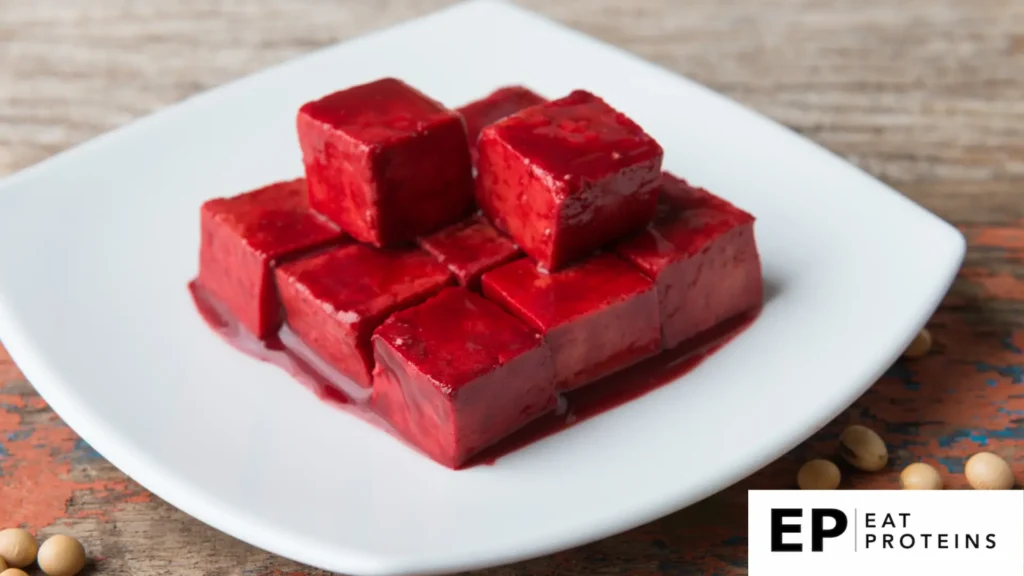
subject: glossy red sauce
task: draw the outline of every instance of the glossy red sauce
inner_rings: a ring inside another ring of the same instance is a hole
[[[644,395],[686,374],[741,332],[755,319],[759,310],[736,317],[661,354],[579,389],[560,395],[557,411],[536,420],[474,457],[463,469],[479,464],[492,464],[505,455]],[[203,288],[192,281],[189,288],[198,311],[211,328],[239,351],[283,369],[312,391],[322,400],[351,413],[379,427],[412,448],[394,429],[369,408],[369,390],[360,387],[334,371],[312,353],[286,328],[266,341],[259,340],[235,322]]]
[[[565,97],[526,109],[484,129],[490,131],[527,160],[555,179],[596,182],[616,173],[622,173],[613,184],[617,194],[605,194],[602,199],[609,200],[632,195],[651,188],[659,181],[663,148],[636,123],[609,105],[602,99],[586,91],[576,90]]]
[[[759,311],[754,311],[733,318],[694,338],[656,356],[583,387],[560,395],[558,411],[535,420],[527,426],[477,455],[467,466],[478,464],[493,464],[498,458],[642,396],[686,374],[748,327],[756,317]]]

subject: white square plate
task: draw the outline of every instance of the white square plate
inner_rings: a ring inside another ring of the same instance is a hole
[[[0,185],[0,338],[38,391],[69,424],[106,457],[156,494],[206,523],[268,550],[320,567],[352,574],[421,574],[470,569],[546,554],[626,530],[696,501],[746,476],[803,440],[853,401],[893,362],[940,301],[963,258],[964,240],[955,229],[841,159],[769,120],[668,71],[505,3],[479,0],[303,57],[178,104],[17,174]],[[455,472],[440,467],[356,418],[322,403],[284,372],[240,354],[209,330],[194,310],[186,286],[197,270],[200,202],[302,173],[293,120],[301,102],[382,75],[401,78],[451,106],[475,99],[501,84],[522,83],[552,98],[584,87],[632,116],[665,146],[667,168],[755,213],[767,285],[765,309],[750,329],[681,380],[488,465]]]

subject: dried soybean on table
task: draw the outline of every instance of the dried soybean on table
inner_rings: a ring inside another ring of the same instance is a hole
[[[523,0],[524,5],[681,72],[768,115],[841,154],[961,228],[970,244],[963,270],[931,325],[937,343],[928,358],[896,365],[859,402],[804,445],[746,481],[688,509],[625,534],[575,550],[480,574],[657,575],[746,573],[745,490],[793,486],[796,469],[806,458],[831,454],[839,431],[848,423],[865,423],[882,433],[893,450],[889,469],[876,475],[847,475],[844,487],[896,487],[898,469],[919,458],[938,467],[949,487],[962,488],[964,457],[982,448],[1002,454],[1024,478],[1024,339],[1024,3],[1017,0],[757,0],[722,2],[718,0],[582,0],[559,2]],[[192,0],[170,3],[112,0],[0,0],[0,175],[14,172],[75,144],[200,91],[324,45],[430,11],[446,2],[428,0],[213,2]],[[0,350],[0,526],[22,525],[40,533],[69,532],[82,539],[95,560],[92,575],[313,575],[321,573],[259,551],[188,518],[122,475],[69,429],[41,400],[8,357]],[[830,386],[829,373],[821,373],[821,386]]]

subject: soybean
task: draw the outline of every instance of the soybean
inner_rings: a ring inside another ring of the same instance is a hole
[[[905,490],[941,490],[943,487],[943,482],[941,476],[935,468],[925,463],[919,462],[908,465],[901,473],[899,479],[900,487]]]
[[[798,472],[797,477],[797,483],[800,489],[805,490],[834,490],[838,488],[841,480],[841,474],[839,469],[833,462],[822,459],[815,459],[809,461],[802,466]]]
[[[840,435],[840,454],[849,463],[860,470],[872,472],[882,470],[888,462],[888,453],[886,445],[879,435],[867,427],[860,425],[851,425]]]
[[[39,549],[37,561],[40,568],[49,576],[75,576],[84,568],[86,561],[85,549],[79,541],[66,535],[58,534],[47,539]]]
[[[915,337],[913,341],[904,352],[903,357],[910,359],[917,359],[925,356],[931,349],[933,341],[930,332],[927,328],[923,328]]]
[[[1015,481],[1014,474],[1007,462],[997,455],[990,452],[980,452],[971,457],[965,465],[965,475],[970,486],[977,490],[1008,490],[1014,487]]]
[[[10,528],[0,531],[0,555],[9,567],[20,568],[30,565],[35,559],[38,548],[35,538],[25,530],[18,528]]]

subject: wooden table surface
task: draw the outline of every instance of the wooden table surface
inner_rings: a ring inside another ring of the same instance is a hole
[[[949,487],[962,488],[964,457],[984,448],[1004,455],[1024,480],[1024,328],[1024,2],[1017,0],[687,0],[579,0],[558,2],[523,0],[522,4],[676,70],[761,111],[839,153],[961,228],[970,243],[964,268],[931,325],[937,344],[927,359],[895,365],[857,404],[801,447],[748,480],[686,510],[617,537],[560,554],[482,573],[595,575],[746,574],[746,489],[793,487],[796,467],[808,457],[833,454],[838,432],[848,423],[865,423],[882,433],[894,453],[889,469],[876,475],[846,475],[846,487],[895,487],[899,468],[919,458],[938,466]],[[0,174],[7,174],[190,95],[330,43],[431,11],[446,2],[438,0],[345,1],[309,0],[242,1],[0,0]],[[213,530],[165,504],[107,463],[53,413],[0,348],[0,526],[22,525],[42,535],[65,531],[82,539],[94,560],[92,575],[311,575],[323,573],[262,552]],[[821,373],[821,386],[829,386],[829,373]]]

